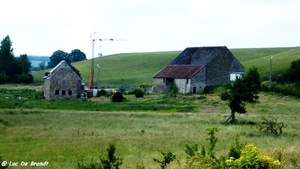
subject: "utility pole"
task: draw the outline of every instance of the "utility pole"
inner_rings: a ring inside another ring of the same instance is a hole
[[[100,85],[99,81],[100,77],[100,67],[97,63],[98,71],[98,76],[97,89],[99,90],[100,89]]]

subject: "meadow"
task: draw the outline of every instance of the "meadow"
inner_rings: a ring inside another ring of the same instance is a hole
[[[250,142],[255,144],[262,153],[280,160],[284,169],[300,168],[300,144],[299,140],[300,130],[298,117],[300,108],[299,99],[293,97],[261,92],[259,103],[246,106],[248,113],[244,115],[237,115],[238,124],[232,125],[223,123],[231,113],[226,101],[220,101],[220,88],[210,94],[182,95],[178,94],[176,98],[168,97],[164,94],[148,94],[138,99],[133,95],[124,95],[125,101],[121,103],[112,103],[108,97],[92,98],[87,101],[78,100],[48,101],[40,99],[44,73],[49,70],[32,72],[35,80],[34,86],[30,85],[0,85],[0,157],[4,160],[11,162],[40,162],[48,162],[48,168],[58,168],[71,169],[76,168],[78,162],[89,163],[99,161],[99,157],[106,156],[106,149],[110,143],[114,143],[116,147],[116,155],[124,160],[121,168],[136,168],[137,165],[152,169],[160,167],[158,163],[154,162],[153,158],[162,159],[161,152],[172,152],[178,158],[170,164],[170,168],[185,168],[186,156],[184,149],[186,143],[208,146],[206,128],[215,127],[219,129],[215,136],[219,139],[216,146],[217,156],[227,155],[229,148],[238,135],[241,142]],[[105,88],[110,87],[117,88],[121,86],[150,86],[154,75],[176,57],[181,51],[119,54],[103,57],[95,58],[95,64],[100,64],[100,86]],[[262,78],[267,81],[269,74],[270,57],[273,56],[273,75],[279,75],[289,67],[291,62],[299,58],[300,48],[296,47],[286,48],[229,49],[244,66],[246,71],[253,66],[257,67]],[[262,124],[261,117],[274,118],[284,123],[283,134],[279,136],[272,136],[258,130],[257,126]],[[72,63],[80,72],[85,83],[90,70],[90,60]],[[95,68],[94,82],[97,83],[98,70]],[[18,166],[8,168],[27,168]]]
[[[96,86],[98,78],[98,71],[99,71],[100,83],[100,87],[104,87],[137,86],[143,85],[148,86],[152,85],[152,79],[155,74],[162,69],[181,53],[181,51],[165,51],[163,52],[135,53],[118,54],[102,57],[98,57],[94,59],[95,65],[97,64],[100,66],[100,72],[96,66],[95,66],[94,83]],[[255,48],[233,49],[229,49],[233,54],[243,65],[246,71],[253,66],[257,67],[263,79],[267,80],[269,76],[270,66],[270,58],[273,57],[272,67],[272,71],[274,75],[282,74],[285,70],[289,68],[292,61],[299,59],[300,47],[288,47],[284,48]],[[91,67],[91,60],[86,60],[84,61],[72,63],[80,72],[84,82],[87,83],[88,77]],[[37,84],[42,84],[45,72],[50,70],[48,70],[33,72],[34,79]]]
[[[111,103],[109,99],[102,97],[93,99],[93,103],[105,107],[109,104],[122,107],[133,103],[142,106],[148,102],[167,105],[179,104],[170,109],[143,110],[133,108],[114,111],[101,111],[80,109],[81,104],[69,110],[59,108],[65,105],[59,105],[56,109],[32,108],[25,107],[0,109],[0,128],[1,132],[0,145],[0,154],[3,160],[18,162],[24,161],[49,162],[48,168],[76,168],[78,162],[89,163],[93,161],[99,161],[100,156],[106,156],[106,149],[110,143],[115,143],[117,151],[116,155],[124,160],[121,168],[134,168],[138,165],[148,168],[159,168],[159,164],[154,162],[153,158],[162,159],[160,152],[173,152],[178,159],[170,164],[170,168],[184,168],[186,157],[183,146],[187,143],[207,146],[206,129],[210,127],[216,127],[220,130],[215,134],[219,138],[216,148],[217,155],[227,155],[230,146],[238,134],[242,142],[250,142],[255,144],[261,152],[275,158],[280,158],[283,168],[300,168],[299,136],[300,128],[298,120],[299,100],[291,97],[261,93],[259,104],[247,105],[248,114],[237,116],[238,124],[232,125],[223,123],[230,113],[227,102],[221,101],[217,93],[205,95],[179,95],[175,98],[165,98],[165,94],[147,95],[143,98],[138,99],[131,95],[125,95],[126,101],[122,103]],[[261,123],[261,116],[274,117],[285,124],[282,135],[276,137],[259,131],[256,126]],[[185,108],[185,102],[189,102],[193,105],[192,109]],[[66,100],[62,103],[68,104],[73,100]],[[22,100],[20,105],[27,105]],[[89,104],[89,102],[80,101],[84,104]],[[33,102],[33,98],[26,101]]]

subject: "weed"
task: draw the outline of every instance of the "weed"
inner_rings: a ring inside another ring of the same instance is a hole
[[[101,158],[101,162],[103,166],[104,169],[119,169],[119,166],[122,165],[122,159],[117,157],[116,158],[115,152],[116,154],[116,149],[114,144],[110,144],[108,148],[107,149],[107,154],[108,154],[107,158]]]
[[[156,162],[160,163],[160,165],[162,169],[166,169],[168,164],[169,164],[176,159],[176,155],[172,154],[174,153],[168,152],[161,152],[161,153],[163,156],[163,160],[161,160],[161,161],[155,158],[153,158],[154,162]]]
[[[282,123],[284,122],[277,122],[277,118],[267,118],[263,116],[260,118],[262,119],[262,123],[261,124],[257,126],[259,130],[269,134],[271,134],[275,136],[279,136],[281,135],[283,131],[283,127],[284,127],[286,126]]]
[[[119,169],[122,164],[122,159],[117,157],[116,158],[115,152],[116,154],[116,149],[114,144],[110,144],[108,148],[107,149],[107,156],[105,159],[104,157],[100,158],[100,163],[98,162],[92,162],[88,164],[84,164],[83,162],[78,162],[77,165],[78,169]]]

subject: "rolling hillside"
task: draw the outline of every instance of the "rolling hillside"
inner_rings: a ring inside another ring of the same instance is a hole
[[[98,78],[98,69],[96,66],[98,63],[100,67],[100,86],[103,87],[137,86],[144,85],[152,85],[152,76],[173,60],[181,51],[170,51],[166,52],[133,53],[117,54],[99,58],[95,58],[95,69],[94,80],[96,86]],[[264,79],[268,79],[270,66],[269,65],[271,56],[273,56],[273,74],[280,74],[289,68],[291,62],[297,59],[300,59],[300,47],[289,47],[287,48],[256,48],[234,49],[229,49],[234,55],[244,66],[246,71],[253,66],[257,67],[261,75]],[[87,82],[91,63],[90,59],[85,61],[77,62],[72,64],[80,71],[84,82]],[[41,71],[32,73],[36,82],[42,84],[45,71]]]

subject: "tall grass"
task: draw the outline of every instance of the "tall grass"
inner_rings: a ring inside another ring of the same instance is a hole
[[[185,160],[184,145],[188,143],[202,145],[206,145],[206,128],[211,127],[216,127],[220,130],[216,135],[219,139],[216,148],[217,155],[227,153],[228,149],[235,139],[236,135],[240,135],[240,140],[255,143],[263,154],[278,157],[281,153],[284,168],[292,168],[300,164],[298,159],[300,142],[298,138],[300,129],[297,117],[300,109],[299,100],[291,97],[276,96],[262,93],[259,104],[247,106],[248,114],[237,116],[238,125],[226,125],[222,123],[231,112],[225,102],[220,101],[217,95],[206,95],[206,99],[197,99],[192,102],[198,107],[196,112],[177,113],[166,110],[158,112],[148,111],[89,111],[67,110],[18,109],[0,109],[0,155],[4,161],[49,161],[49,168],[75,168],[79,161],[89,162],[93,160],[98,160],[99,156],[105,156],[106,148],[111,142],[117,146],[117,156],[123,158],[122,168],[134,168],[138,165],[142,165],[148,168],[159,168],[153,159],[161,156],[160,152],[173,152],[182,164]],[[276,117],[280,121],[287,125],[280,137],[276,137],[259,132],[254,124],[259,124],[261,115]],[[170,168],[176,168],[179,164],[172,162]],[[184,99],[192,99],[191,96],[180,96]],[[164,102],[163,104],[174,104]]]

